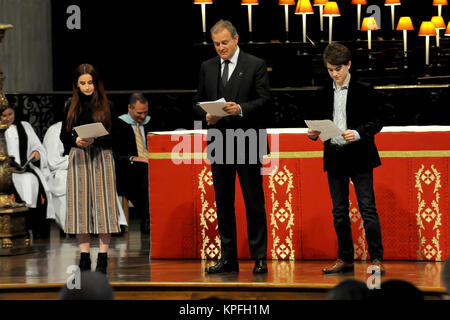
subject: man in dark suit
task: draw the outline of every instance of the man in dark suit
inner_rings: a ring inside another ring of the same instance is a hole
[[[310,110],[310,118],[319,119],[330,119],[343,131],[343,135],[324,141],[324,171],[328,171],[328,182],[333,205],[334,225],[338,241],[338,260],[331,266],[321,271],[325,273],[336,273],[353,271],[354,251],[349,213],[349,185],[350,179],[354,185],[361,215],[364,221],[364,225],[369,252],[372,263],[380,269],[381,274],[386,273],[383,264],[383,250],[379,217],[376,209],[373,182],[373,169],[382,164],[374,140],[374,135],[382,129],[381,119],[381,108],[372,86],[359,81],[350,75],[351,59],[350,51],[347,47],[335,42],[328,45],[323,54],[323,60],[331,79],[318,93],[318,101],[314,110]],[[308,129],[308,135],[310,139],[316,140],[321,132]]]
[[[218,56],[202,62],[198,90],[194,101],[213,101],[223,97],[227,102],[223,110],[230,115],[223,117],[212,115],[196,106],[197,113],[208,123],[208,158],[210,159],[215,191],[219,233],[221,241],[221,259],[213,266],[206,268],[206,273],[239,272],[236,225],[234,202],[235,198],[235,185],[236,173],[238,174],[245,203],[249,246],[252,258],[255,262],[253,273],[267,273],[266,257],[267,253],[267,230],[265,204],[261,173],[262,156],[268,153],[267,136],[261,118],[267,116],[265,109],[270,99],[269,81],[264,61],[241,51],[238,46],[239,37],[235,28],[229,21],[220,20],[211,29],[211,36]]]
[[[149,198],[148,175],[148,161],[146,137],[146,133],[152,130],[152,126],[148,114],[148,100],[140,93],[134,93],[129,97],[128,113],[122,115],[115,119],[114,128],[113,151],[116,164],[116,170],[117,190],[119,195],[124,196],[131,201],[141,220],[141,231],[148,234],[150,230]]]

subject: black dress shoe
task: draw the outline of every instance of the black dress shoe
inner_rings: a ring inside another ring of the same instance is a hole
[[[235,260],[231,260],[221,259],[213,266],[205,268],[205,271],[210,274],[215,274],[229,272],[239,272],[239,266],[237,261]]]
[[[253,271],[253,273],[262,274],[267,273],[268,271],[267,265],[265,259],[259,259],[255,260],[255,265]]]

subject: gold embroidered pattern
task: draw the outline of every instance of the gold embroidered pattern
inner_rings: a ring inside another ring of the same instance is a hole
[[[354,257],[356,261],[358,259],[363,260],[367,260],[368,253],[366,245],[366,238],[363,219],[357,207],[356,206],[352,208],[352,203],[350,200],[350,208],[349,215],[352,225],[357,227],[358,236],[356,242],[354,242]]]
[[[417,254],[419,260],[431,260],[440,261],[442,257],[442,252],[440,249],[440,231],[439,227],[442,226],[441,220],[442,216],[439,206],[440,195],[439,190],[442,186],[440,173],[435,168],[433,164],[428,170],[423,164],[415,175],[416,179],[416,183],[415,187],[418,191],[417,195],[418,203],[418,210],[416,214],[419,240],[419,246]],[[430,198],[431,195],[432,201],[427,203],[427,198]]]
[[[203,169],[198,176],[198,189],[200,189],[201,210],[200,215],[200,227],[202,228],[201,232],[202,238],[201,259],[214,259],[220,257],[220,239],[217,235],[213,241],[207,234],[208,230],[212,229],[213,225],[217,230],[217,211],[215,202],[211,203],[206,199],[206,195],[212,192],[207,192],[207,188],[211,188],[213,184],[212,179],[212,175],[211,171],[208,171],[205,165]]]
[[[269,190],[271,190],[272,209],[270,213],[270,225],[273,242],[273,247],[271,251],[272,259],[276,260],[280,259],[285,260],[295,260],[295,253],[293,239],[294,214],[292,206],[292,189],[294,188],[293,181],[293,175],[285,165],[281,171],[276,167],[269,177]],[[280,202],[279,200],[283,198],[286,194],[286,200]]]

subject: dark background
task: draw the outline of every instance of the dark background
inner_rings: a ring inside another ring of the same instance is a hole
[[[314,8],[315,13],[307,17],[307,33],[314,43],[302,43],[302,17],[294,14],[294,6],[289,6],[290,42],[285,44],[284,7],[278,5],[278,0],[260,0],[260,5],[253,7],[253,43],[249,43],[247,7],[240,5],[240,0],[214,0],[213,5],[206,5],[208,44],[202,44],[201,6],[193,4],[193,0],[108,0],[52,0],[52,38],[54,83],[52,92],[12,93],[7,95],[9,103],[17,109],[22,120],[29,121],[41,139],[50,125],[62,119],[64,102],[72,95],[71,84],[74,70],[80,63],[89,63],[95,66],[103,79],[108,96],[117,114],[127,112],[128,98],[133,91],[142,91],[149,100],[152,120],[160,130],[193,129],[194,117],[192,100],[196,89],[201,61],[217,55],[209,38],[209,28],[220,19],[230,19],[240,34],[239,44],[241,49],[264,59],[268,67],[272,98],[266,110],[267,128],[294,128],[305,127],[304,118],[307,110],[316,105],[317,87],[329,78],[320,58],[328,38],[328,19],[324,17],[324,34],[320,35],[318,7]],[[447,115],[450,98],[450,37],[444,37],[441,29],[441,48],[436,48],[434,36],[430,40],[430,66],[425,67],[425,38],[418,35],[420,24],[437,14],[437,7],[432,6],[432,0],[403,0],[402,5],[395,8],[396,21],[403,15],[412,15],[415,31],[408,31],[408,58],[403,57],[402,31],[391,32],[391,8],[384,6],[384,0],[369,0],[369,5],[378,5],[381,10],[381,30],[373,32],[373,51],[367,50],[367,32],[358,32],[356,26],[356,6],[351,4],[351,0],[338,0],[341,16],[333,19],[333,40],[342,42],[352,50],[352,74],[375,85],[387,108],[383,126],[434,125],[450,125],[450,119]],[[67,8],[75,3],[81,10],[81,30],[69,30],[66,25],[68,17]],[[445,5],[441,13],[448,24],[449,7]],[[363,18],[368,7],[362,6]],[[322,36],[326,41],[320,42]],[[423,84],[431,86],[414,86]]]
[[[129,0],[125,1],[111,0],[53,0],[52,5],[53,51],[54,71],[54,90],[71,90],[72,73],[80,63],[92,63],[98,70],[104,81],[107,90],[150,90],[173,89],[195,89],[201,60],[215,56],[213,45],[202,45],[201,5],[193,5],[193,0],[173,0],[155,1]],[[248,45],[248,27],[247,6],[240,5],[240,0],[214,0],[212,5],[206,5],[206,17],[207,31],[219,19],[229,19],[236,27],[240,36],[240,47],[251,53],[258,54],[267,61],[269,66],[288,62],[295,58],[302,37],[301,16],[293,14],[296,7],[289,6],[290,40],[295,43],[284,45],[285,36],[284,25],[284,7],[278,5],[278,0],[259,0],[260,4],[252,8],[254,45]],[[408,48],[423,51],[425,40],[417,35],[422,20],[430,20],[432,15],[437,15],[437,7],[432,6],[432,0],[403,0],[402,5],[395,8],[396,24],[400,16],[407,15],[412,16],[415,30],[408,32]],[[337,1],[342,16],[333,19],[333,41],[350,41],[352,47],[357,37],[367,40],[367,32],[356,33],[356,6],[350,4],[351,0]],[[296,87],[312,84],[295,81],[295,74],[301,74],[304,68],[312,67],[307,59],[304,63],[296,61],[289,67],[278,69],[279,73],[271,82],[272,87]],[[384,6],[384,0],[369,0],[369,5],[379,5],[382,17],[381,30],[373,32],[373,39],[397,39],[395,46],[401,48],[402,31],[391,32],[390,7]],[[81,30],[69,30],[66,26],[66,20],[71,15],[66,13],[67,7],[74,4],[81,7]],[[307,34],[317,44],[320,37],[318,7],[314,7],[315,14],[307,17]],[[328,18],[324,18],[325,39],[328,39]],[[448,6],[444,6],[442,14],[447,23]],[[359,45],[362,49],[367,47],[367,41],[360,41]],[[316,54],[320,54],[322,47],[312,47]],[[441,31],[443,46],[449,43]],[[364,17],[367,6],[362,6],[362,17]],[[287,79],[280,80],[284,73]]]

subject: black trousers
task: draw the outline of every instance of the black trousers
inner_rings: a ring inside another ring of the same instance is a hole
[[[122,194],[125,195],[128,200],[131,201],[138,215],[142,222],[146,220],[150,219],[149,200],[148,172],[148,165],[139,163],[135,163],[132,172],[128,172],[129,176],[127,181],[124,186],[121,186]]]
[[[368,245],[368,249],[371,260],[378,259],[383,261],[383,251],[381,231],[379,219],[375,203],[375,198],[373,184],[373,169],[366,172],[357,172],[354,170],[350,169],[345,172],[328,172],[328,180],[333,206],[334,225],[338,241],[338,254],[339,258],[350,263],[354,261],[354,249],[352,236],[351,223],[349,215],[349,186],[350,178],[354,185],[358,203],[359,210],[362,217]]]
[[[235,208],[235,185],[236,173],[238,174],[245,204],[249,247],[252,259],[265,259],[267,255],[267,227],[264,194],[260,164],[248,165],[220,164],[211,164],[216,200],[218,223],[218,228],[221,241],[221,253],[222,259],[237,260],[238,256],[237,247],[237,238]]]

